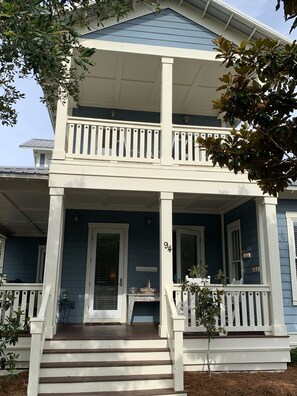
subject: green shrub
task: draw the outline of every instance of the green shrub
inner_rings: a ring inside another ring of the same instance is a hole
[[[297,364],[297,347],[293,348],[292,348],[290,352],[291,358],[291,363],[293,364]]]

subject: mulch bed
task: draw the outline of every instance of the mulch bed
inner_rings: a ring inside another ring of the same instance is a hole
[[[290,365],[285,372],[252,372],[224,373],[213,373],[210,380],[207,373],[193,372],[185,372],[185,390],[189,396],[297,396],[297,366]],[[22,372],[16,377],[12,377],[0,376],[0,396],[26,396],[27,382],[27,372]]]

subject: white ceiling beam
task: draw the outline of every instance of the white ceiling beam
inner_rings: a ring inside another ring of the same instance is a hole
[[[181,6],[183,2],[183,0],[180,0],[178,7],[182,7]]]
[[[248,39],[249,42],[257,30],[257,26],[255,26],[253,30],[249,36]]]
[[[120,98],[121,87],[121,83],[124,69],[125,61],[125,56],[119,56],[118,58],[118,62],[117,66],[115,83],[114,100],[115,103],[118,103]]]
[[[232,13],[229,18],[224,28],[224,31],[226,31],[234,15],[233,13]]]

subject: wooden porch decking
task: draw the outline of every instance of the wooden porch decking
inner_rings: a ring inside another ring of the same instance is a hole
[[[90,325],[82,324],[58,324],[56,336],[54,336],[54,340],[131,340],[150,340],[159,339],[158,330],[158,324],[154,323],[135,323],[131,325],[125,324],[94,324]],[[224,338],[258,337],[270,337],[262,332],[231,332],[217,337]],[[204,338],[206,337],[205,333],[201,332],[190,333],[184,332],[184,339]]]
[[[90,325],[80,324],[59,324],[57,327],[57,332],[53,340],[91,340],[89,339],[98,340],[140,340],[159,339],[158,330],[158,325],[153,323],[139,323],[131,325],[121,324],[94,324]]]

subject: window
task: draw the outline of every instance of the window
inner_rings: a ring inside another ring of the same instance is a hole
[[[289,255],[291,275],[291,282],[292,294],[293,304],[297,306],[297,213],[287,213],[286,217],[287,217],[288,240],[289,248]]]
[[[229,272],[230,281],[241,281],[243,278],[243,270],[242,259],[241,252],[242,254],[241,239],[241,235],[240,220],[231,223],[227,225],[228,247]]]
[[[174,227],[173,243],[174,249],[173,263],[174,283],[179,283],[184,280],[186,275],[188,275],[188,271],[193,265],[202,264],[204,263],[204,227],[193,227],[186,226],[182,227]]]

